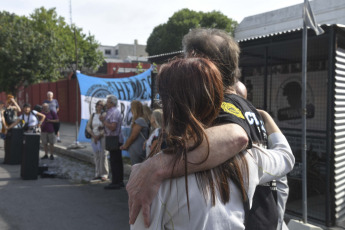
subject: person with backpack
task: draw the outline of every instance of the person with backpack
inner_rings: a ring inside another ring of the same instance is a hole
[[[90,181],[93,182],[100,181],[104,181],[108,180],[109,169],[108,162],[105,149],[105,145],[104,126],[100,118],[102,114],[104,106],[104,102],[102,100],[98,100],[95,106],[95,113],[92,113],[90,118],[86,126],[87,131],[91,136],[91,144],[94,152],[95,172],[95,177]]]
[[[10,129],[18,125],[18,124],[22,124],[23,131],[27,133],[32,133],[41,132],[39,131],[43,122],[45,118],[45,115],[41,113],[34,110],[31,110],[31,104],[27,103],[25,103],[23,107],[23,113],[19,116],[18,117],[15,122],[12,123],[8,128]]]
[[[56,141],[56,138],[54,128],[54,123],[58,123],[59,121],[57,114],[53,111],[49,109],[49,104],[45,102],[42,106],[42,114],[45,115],[45,119],[41,126],[41,140],[44,147],[45,155],[40,159],[48,159],[48,145],[49,143],[50,160],[54,160],[53,149],[54,151],[54,145]]]
[[[218,120],[218,126],[205,131],[209,141],[209,149],[211,149],[209,158],[202,164],[193,166],[188,172],[191,173],[213,168],[238,154],[242,149],[251,149],[253,143],[266,147],[267,145],[267,136],[262,117],[252,104],[236,94],[235,85],[240,77],[239,60],[240,49],[236,41],[225,31],[214,29],[204,29],[200,28],[191,30],[183,39],[183,51],[186,58],[197,57],[204,57],[212,61],[218,68],[222,76],[224,91],[225,92],[221,113]],[[164,180],[172,177],[181,175],[185,168],[182,160],[175,168],[172,173],[172,166],[164,162],[169,162],[170,157],[162,154],[157,157],[152,158],[139,165],[132,167],[132,171],[131,176],[126,187],[129,195],[130,224],[134,223],[140,210],[143,209],[143,215],[146,225],[149,225],[150,213],[150,205],[154,196],[158,191],[160,185]],[[249,216],[250,220],[245,229],[279,230],[284,227],[283,220],[288,191],[288,187],[285,175],[281,175],[283,179],[277,178],[277,195],[279,203],[278,206],[274,198],[273,193],[269,184],[265,184],[258,186],[257,194],[254,195],[252,208]],[[204,144],[189,152],[194,161],[199,162],[205,159],[205,152],[208,151]],[[146,178],[150,175],[150,180],[141,180],[138,178]]]
[[[175,229],[206,230],[210,229],[225,230],[234,229],[238,230],[243,229],[249,224],[249,210],[253,200],[253,196],[257,185],[268,182],[289,172],[293,167],[295,160],[290,147],[287,141],[268,114],[266,118],[268,129],[270,151],[254,144],[252,148],[241,152],[235,157],[210,170],[206,170],[195,173],[189,174],[189,168],[193,165],[203,164],[210,156],[210,152],[202,159],[195,161],[189,157],[188,150],[193,149],[202,144],[205,138],[205,129],[212,126],[217,125],[215,121],[224,102],[223,93],[222,77],[216,66],[209,60],[202,58],[184,58],[186,59],[175,60],[162,66],[157,77],[157,86],[163,105],[163,134],[159,139],[159,143],[166,142],[166,149],[159,144],[153,153],[164,154],[172,157],[170,163],[173,167],[183,160],[185,165],[184,176],[165,180],[161,186],[151,206],[151,213],[152,219],[150,229]],[[144,229],[144,222],[141,213],[135,224],[131,226],[131,230]],[[164,153],[158,153],[161,149]]]

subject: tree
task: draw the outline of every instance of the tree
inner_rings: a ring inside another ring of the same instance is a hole
[[[184,35],[188,33],[190,29],[197,28],[215,28],[222,29],[228,32],[233,35],[237,22],[229,18],[220,12],[218,11],[214,11],[206,13],[202,12],[198,12],[191,10],[187,9],[183,9],[173,14],[169,19],[167,23],[161,24],[155,27],[149,37],[147,41],[146,52],[150,55],[154,55],[171,52],[178,51],[182,49],[182,40]]]
[[[73,28],[65,23],[64,18],[57,16],[54,8],[47,10],[43,7],[35,10],[29,17],[19,16],[5,12],[0,12],[0,91],[6,91],[14,94],[20,86],[24,86],[39,82],[43,80],[55,81],[63,77],[62,71],[75,71],[75,47],[74,30],[76,35],[78,47],[78,66],[79,70],[86,69],[94,69],[103,62],[103,54],[96,49],[99,45],[92,35],[87,35],[83,34],[81,29],[73,25]]]
[[[45,68],[41,55],[42,51],[46,46],[44,36],[37,32],[32,30],[30,21],[26,18],[3,12],[0,16],[0,42],[1,46],[0,53],[0,90],[8,92],[15,93],[19,86],[32,83],[39,79],[49,71],[49,69]]]
[[[57,41],[53,45],[56,54],[60,54],[57,61],[59,61],[60,68],[67,69],[71,71],[76,71],[76,50],[75,46],[77,45],[78,65],[78,70],[84,71],[95,70],[100,65],[101,65],[104,59],[102,52],[97,50],[99,43],[96,41],[94,36],[89,33],[88,35],[84,34],[81,28],[79,28],[75,25],[67,25],[63,17],[58,17],[54,8],[47,10],[42,7],[36,10],[30,16],[34,23],[35,29],[41,33],[46,34],[48,38],[52,38]]]

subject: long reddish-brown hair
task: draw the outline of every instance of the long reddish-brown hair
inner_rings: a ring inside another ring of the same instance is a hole
[[[164,151],[164,153],[176,155],[173,164],[175,168],[177,162],[183,159],[185,166],[185,179],[187,199],[189,208],[188,181],[187,177],[188,167],[188,152],[198,147],[205,139],[207,143],[208,149],[206,157],[196,164],[200,164],[206,161],[209,155],[209,148],[207,136],[205,134],[205,128],[212,126],[213,122],[218,115],[223,99],[223,86],[221,74],[215,65],[209,60],[202,58],[188,58],[184,59],[178,59],[162,66],[157,77],[157,85],[163,108],[163,135],[160,137],[158,146],[165,141],[167,147]],[[199,187],[203,192],[205,198],[210,195],[213,206],[215,202],[216,189],[220,193],[221,199],[224,204],[230,200],[229,179],[236,179],[240,181],[242,194],[243,196],[245,192],[242,173],[243,161],[248,173],[247,166],[244,156],[240,154],[232,159],[213,169],[212,173],[209,169],[196,174]],[[151,153],[152,155],[159,150],[157,149]]]

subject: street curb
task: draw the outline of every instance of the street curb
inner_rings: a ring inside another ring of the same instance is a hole
[[[94,166],[95,166],[94,159],[92,155],[88,155],[85,153],[81,153],[77,151],[79,150],[68,149],[67,147],[59,145],[54,145],[54,154],[59,155],[65,156],[71,158],[87,163],[91,164]],[[127,181],[129,177],[131,170],[131,165],[129,164],[124,164],[126,163],[123,164],[124,168],[124,180]],[[42,145],[41,144],[40,149],[44,151],[44,149]]]
[[[68,149],[64,146],[61,146],[58,145],[54,146],[54,152],[69,157],[79,160],[89,163],[93,164],[94,166],[94,161],[93,156],[90,156],[79,152],[72,149]]]
[[[66,148],[68,147],[58,145],[54,145],[54,154],[59,155],[61,155],[85,162],[94,165],[94,161],[92,156],[89,156],[85,154],[81,153],[80,152],[69,149]],[[41,144],[40,149],[43,150],[44,150],[43,146]]]

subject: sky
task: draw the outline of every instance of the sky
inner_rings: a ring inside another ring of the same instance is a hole
[[[139,44],[145,45],[148,38],[155,27],[166,22],[176,12],[186,7],[191,10],[204,12],[219,11],[228,17],[240,23],[246,17],[305,2],[302,0],[159,0],[76,0],[0,0],[0,11],[5,11],[19,15],[24,15],[29,16],[37,8],[44,7],[48,9],[55,8],[58,15],[64,17],[67,23],[73,22],[78,27],[82,28],[84,33],[88,34],[90,32],[100,44],[114,46],[120,43],[129,44],[133,44],[136,38]]]

